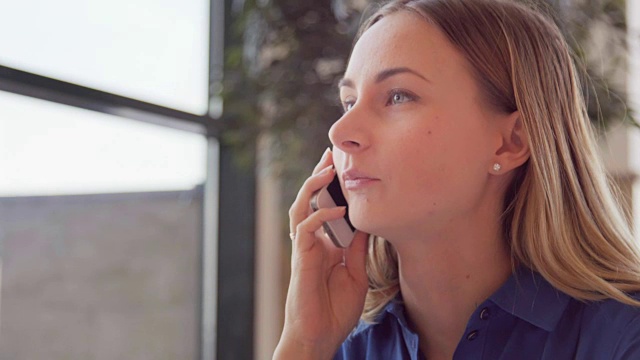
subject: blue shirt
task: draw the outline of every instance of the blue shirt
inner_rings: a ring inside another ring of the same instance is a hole
[[[640,360],[640,308],[623,304],[614,300],[595,302],[582,302],[556,290],[540,274],[522,269],[516,273],[488,299],[477,307],[467,324],[465,332],[454,353],[453,360],[562,360],[566,359],[589,360]],[[379,315],[375,324],[360,323],[344,342],[333,359],[382,359],[386,360],[407,359],[418,360],[423,359],[418,347],[418,336],[408,325],[403,305],[396,300],[389,303]]]

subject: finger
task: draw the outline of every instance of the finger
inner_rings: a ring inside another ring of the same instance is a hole
[[[294,251],[300,253],[308,251],[319,243],[319,239],[315,236],[315,232],[321,227],[323,223],[343,217],[346,211],[346,207],[336,207],[334,208],[322,208],[312,214],[297,225],[296,232],[296,237],[294,240]]]
[[[309,204],[310,198],[314,191],[327,184],[321,182],[318,187],[315,183],[307,184],[310,180],[308,179],[298,193],[296,198],[289,211],[290,223],[290,233],[295,233],[295,228],[297,224],[309,215],[311,211]],[[327,168],[331,167],[333,165],[331,149],[327,147],[320,160],[314,169],[312,175],[313,178],[317,175],[326,175]],[[311,190],[307,190],[310,186]]]
[[[317,174],[312,176],[305,181],[298,193],[289,211],[290,225],[290,232],[295,233],[296,226],[308,216],[310,212],[310,202],[312,194],[319,189],[328,184],[332,181],[335,175],[335,170],[331,164]]]
[[[328,166],[333,164],[332,155],[332,151],[328,147],[323,154],[320,160],[316,165],[312,173],[314,175],[320,172],[320,171]]]

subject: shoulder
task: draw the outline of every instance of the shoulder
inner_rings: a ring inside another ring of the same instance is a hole
[[[630,320],[640,318],[640,307],[623,303],[613,299],[606,299],[608,300],[588,302],[584,304],[584,309],[585,315],[587,320],[598,323],[605,321],[610,324],[615,324],[619,325],[629,323]],[[635,293],[630,296],[634,299],[640,302],[640,293]]]
[[[635,324],[640,325],[640,306],[629,305],[613,299],[608,299],[601,301],[596,301],[585,303],[584,308],[583,325],[608,329],[614,328],[621,329]],[[630,295],[634,299],[640,302],[640,293]]]
[[[632,359],[640,358],[640,307],[622,303],[616,300],[610,299],[597,302],[591,302],[584,305],[582,320],[581,333],[585,335],[595,342],[600,342],[605,341],[611,348],[613,355],[613,359]],[[640,293],[636,293],[631,296],[636,300],[640,301]]]

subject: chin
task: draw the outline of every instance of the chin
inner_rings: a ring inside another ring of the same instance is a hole
[[[350,218],[352,225],[358,230],[368,234],[378,236],[382,229],[379,222],[371,221],[371,218],[367,219],[362,217],[354,217]]]
[[[363,232],[369,233],[370,235],[370,226],[371,224],[362,217],[358,216],[353,216],[350,211],[349,217],[351,224],[357,229]]]
[[[368,217],[368,218],[356,217],[351,219],[352,225],[358,230],[367,234],[383,238],[387,240],[392,239],[396,239],[400,234],[404,234],[409,224],[405,223],[401,223],[400,219],[391,219],[387,217],[381,218]]]
[[[396,227],[398,222],[400,219],[392,216],[395,214],[384,211],[373,211],[374,209],[370,206],[359,206],[350,206],[349,211],[349,217],[352,224],[358,230],[371,235],[381,236],[384,234],[388,234],[390,229]]]

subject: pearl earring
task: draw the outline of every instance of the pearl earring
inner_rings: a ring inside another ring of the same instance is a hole
[[[493,166],[493,170],[496,172],[500,171],[501,169],[501,165],[499,163],[495,163]]]

